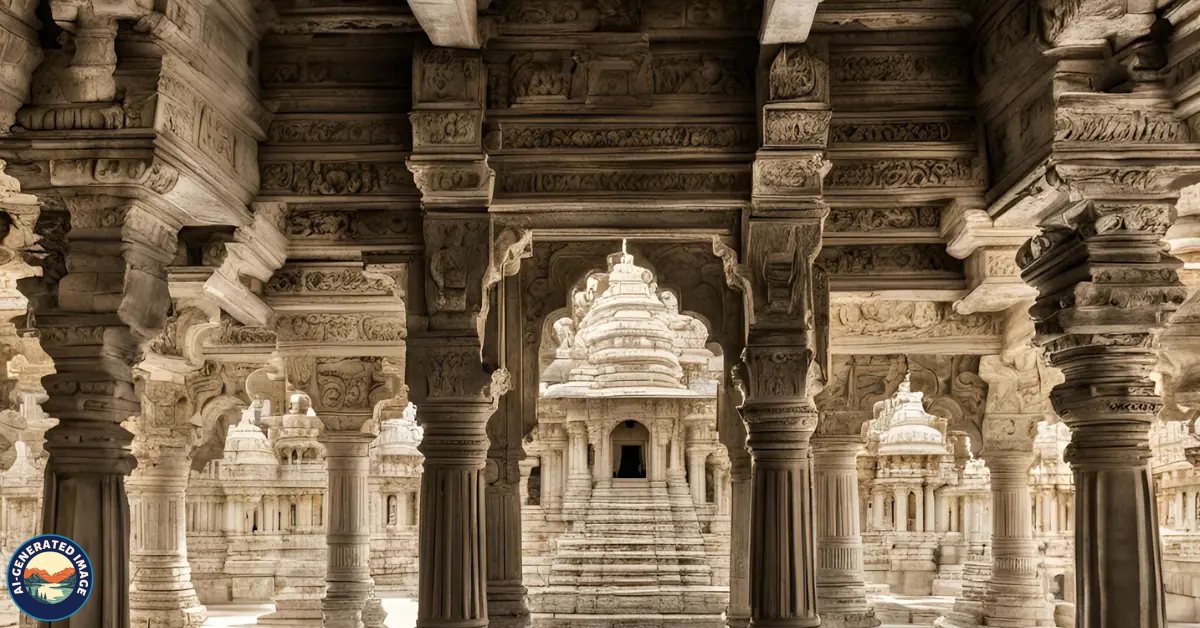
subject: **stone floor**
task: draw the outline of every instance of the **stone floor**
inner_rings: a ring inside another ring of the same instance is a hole
[[[926,620],[930,613],[953,603],[953,598],[927,597],[910,597],[881,595],[874,598],[879,617],[886,622],[879,628],[914,628],[931,626],[931,620]],[[208,606],[209,619],[203,626],[207,628],[240,628],[254,625],[257,617],[275,610],[272,604],[239,604],[241,605]],[[414,598],[383,598],[383,606],[388,615],[386,622],[387,628],[414,628],[417,615],[417,604]],[[1200,623],[1171,623],[1169,628],[1200,628]],[[910,617],[904,618],[906,612]]]

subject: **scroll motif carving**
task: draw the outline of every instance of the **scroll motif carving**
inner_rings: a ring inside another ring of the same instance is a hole
[[[1189,131],[1185,123],[1170,112],[1154,111],[1082,111],[1060,107],[1055,109],[1055,141],[1067,141],[1105,143],[1185,143],[1189,141]]]
[[[853,53],[841,55],[832,55],[830,62],[831,80],[835,83],[892,82],[959,82],[967,78],[967,58],[949,51],[943,52],[904,53]]]
[[[404,339],[406,332],[405,322],[398,316],[392,317],[375,314],[313,314],[288,314],[280,316],[278,320],[278,335],[280,341],[349,342],[359,341],[382,342],[390,342]]]
[[[900,142],[957,142],[966,143],[975,142],[976,128],[968,119],[939,121],[905,121],[883,122],[850,121],[840,122],[834,125],[831,132],[831,140],[834,144]]]
[[[575,173],[533,172],[516,172],[506,169],[499,172],[496,188],[498,193],[511,194],[542,194],[590,192],[664,192],[701,194],[708,193],[740,193],[750,190],[750,172],[743,170],[730,171],[686,172],[675,171],[655,172],[628,172],[622,171]]]
[[[827,143],[832,112],[828,110],[771,109],[764,110],[764,144],[770,146],[823,146]]]
[[[954,312],[949,303],[873,300],[851,303],[834,304],[831,308],[831,325],[841,335],[859,335],[885,337],[894,339],[915,338],[933,338],[963,336],[999,336],[1002,332],[1000,321],[994,316],[986,314],[961,315]]]
[[[267,291],[275,293],[386,293],[390,290],[381,279],[368,277],[359,269],[325,269],[317,270],[291,267],[282,269],[273,275],[267,286]]]
[[[954,187],[968,187],[984,185],[984,172],[976,161],[968,159],[894,159],[868,161],[838,161],[827,178],[827,187],[838,188],[891,189],[896,188],[937,186]]]
[[[354,240],[403,236],[408,237],[419,237],[421,228],[420,213],[394,210],[328,211],[298,211],[294,210],[287,213],[285,231],[288,236],[303,238],[330,238],[338,240]]]
[[[274,144],[336,143],[407,146],[411,144],[411,132],[409,124],[401,120],[380,120],[376,119],[344,120],[317,118],[280,117],[272,122],[268,130],[268,138]]]
[[[869,232],[894,229],[938,229],[941,221],[941,209],[930,206],[896,207],[832,208],[825,222],[825,231],[830,232]]]
[[[308,195],[344,195],[413,192],[413,180],[406,167],[400,163],[298,161],[283,163],[263,163],[261,169],[263,190]]]
[[[781,100],[821,102],[827,99],[824,86],[828,83],[827,77],[828,69],[821,51],[810,45],[784,45],[772,62],[769,71],[770,90],[770,100]]]
[[[712,124],[700,126],[677,126],[635,127],[626,125],[608,128],[503,125],[502,131],[496,133],[496,144],[488,147],[494,150],[579,149],[643,148],[650,149],[688,149],[753,147],[754,130],[751,126],[728,124]]]
[[[889,271],[944,271],[961,272],[962,262],[948,255],[943,246],[912,244],[908,245],[873,245],[835,246],[822,248],[817,262],[833,275],[847,275],[866,274]]]
[[[463,111],[449,110],[426,110],[422,111],[413,111],[410,115],[413,133],[414,147],[441,145],[474,145],[480,141],[480,130],[482,119],[482,110],[467,110]]]

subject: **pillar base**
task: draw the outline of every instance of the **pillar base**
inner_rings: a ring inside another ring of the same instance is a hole
[[[527,591],[525,587],[519,584],[515,585],[495,585],[489,584],[487,595],[487,607],[489,626],[496,628],[529,628],[531,624],[531,617],[527,602]]]
[[[820,612],[821,628],[876,628],[881,625],[881,621],[875,617],[874,609],[869,609],[865,611],[844,611]]]
[[[726,625],[729,628],[748,628],[750,621],[750,617],[748,616],[727,616]]]
[[[195,605],[184,608],[160,609],[130,608],[130,628],[195,628],[207,621],[207,608],[199,603],[197,599],[192,599]]]

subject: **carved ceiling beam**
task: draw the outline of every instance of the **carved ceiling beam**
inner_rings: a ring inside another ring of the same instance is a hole
[[[478,22],[478,0],[410,0],[407,4],[434,46],[467,49],[479,49],[482,44]]]
[[[764,0],[763,18],[759,34],[759,40],[762,45],[804,43],[807,39],[821,0]]]

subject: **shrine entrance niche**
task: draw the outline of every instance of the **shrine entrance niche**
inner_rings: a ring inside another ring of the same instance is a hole
[[[647,479],[648,462],[646,454],[649,445],[650,435],[649,430],[639,422],[632,420],[627,420],[615,426],[610,435],[612,445],[614,474],[613,479]]]

